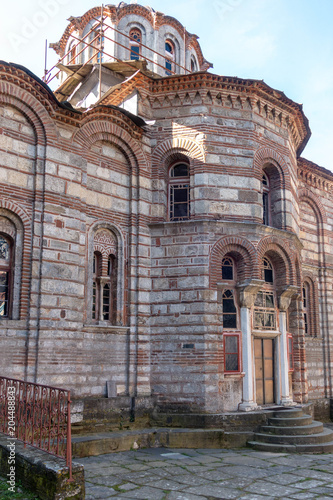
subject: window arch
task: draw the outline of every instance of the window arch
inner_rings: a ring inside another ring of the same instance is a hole
[[[189,219],[190,215],[190,168],[188,163],[182,162],[178,162],[172,166],[169,171],[169,217],[171,221],[177,221]]]
[[[0,318],[6,318],[10,317],[10,313],[12,296],[12,268],[13,264],[12,260],[13,248],[13,244],[12,240],[7,236],[9,235],[0,234]]]
[[[130,39],[130,59],[133,60],[139,60],[140,58],[141,52],[142,34],[140,29],[136,28],[132,28],[129,33]]]
[[[165,74],[169,76],[175,73],[175,46],[173,42],[171,40],[167,39],[165,42]]]

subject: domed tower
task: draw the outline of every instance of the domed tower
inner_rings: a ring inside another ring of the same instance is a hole
[[[120,84],[139,71],[154,77],[172,76],[176,74],[183,75],[206,70],[212,66],[203,56],[197,36],[188,32],[178,20],[148,7],[120,2],[118,6],[110,5],[91,9],[82,16],[69,18],[70,23],[67,27],[59,42],[50,44],[60,57],[55,72],[47,76],[47,84],[56,76],[60,79],[60,86],[55,93],[60,101],[69,101],[72,105],[85,108],[95,104],[107,92],[112,92],[113,87]]]

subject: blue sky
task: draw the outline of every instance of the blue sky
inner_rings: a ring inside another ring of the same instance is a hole
[[[214,64],[213,72],[222,75],[261,79],[274,88],[284,91],[288,97],[304,105],[304,111],[310,122],[312,136],[303,154],[306,158],[333,171],[333,162],[330,142],[333,136],[333,121],[330,116],[333,111],[333,32],[332,28],[333,0],[171,0],[167,2],[160,0],[152,0],[148,3],[155,9],[175,17],[186,26],[187,30],[198,35],[205,57]],[[8,9],[8,2],[1,2],[0,9],[1,28],[0,33],[0,59],[24,65],[39,76],[43,76],[45,38],[50,42],[57,42],[68,24],[66,20],[70,15],[79,16],[98,4],[92,0],[15,0],[15,9]],[[56,62],[56,55],[49,49],[49,67]]]

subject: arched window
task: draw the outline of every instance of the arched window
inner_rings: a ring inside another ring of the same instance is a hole
[[[70,45],[69,52],[67,57],[68,59],[68,64],[76,64],[76,43],[78,42],[72,41]]]
[[[315,286],[313,281],[309,277],[304,281],[302,289],[303,307],[303,317],[304,321],[305,335],[317,337],[317,326],[318,325],[316,304],[317,300],[317,294],[315,291]]]
[[[266,258],[264,258],[262,262],[262,268],[263,278],[265,282],[265,283],[269,283],[273,284],[273,267],[270,261]]]
[[[232,259],[228,257],[227,257],[223,259],[222,264],[222,280],[234,280],[234,265]]]
[[[93,270],[92,293],[92,320],[97,322],[102,321],[107,321],[115,324],[117,320],[117,242],[116,238],[110,230],[103,229],[96,232],[94,239]]]
[[[263,277],[265,284],[262,290],[258,292],[256,298],[254,306],[254,329],[259,330],[276,330],[277,326],[276,313],[276,299],[274,285],[274,273],[272,265],[268,258],[263,258],[261,268]]]
[[[166,75],[170,76],[171,75],[175,72],[175,47],[173,43],[169,40],[168,39],[165,43],[165,64],[166,72],[165,70]]]
[[[263,216],[263,224],[266,225],[270,225],[270,201],[269,196],[270,198],[269,187],[269,181],[268,176],[264,173],[263,172],[262,179],[262,194]]]
[[[89,42],[92,46],[89,46],[89,59],[91,58],[90,62],[94,63],[95,62],[99,63],[103,62],[104,54],[103,55],[104,46],[104,42],[105,38],[103,32],[101,33],[100,27],[97,25],[95,29],[93,30],[89,36]]]
[[[130,38],[130,59],[133,60],[139,60],[140,58],[141,50],[142,36],[141,32],[138,28],[135,28],[131,29],[129,34]]]
[[[100,286],[101,264],[102,257],[100,252],[94,252],[93,259],[93,285],[92,308],[92,320],[98,320],[100,315]]]
[[[178,163],[172,166],[169,172],[169,208],[170,220],[175,221],[184,220],[190,218],[190,173],[188,163]]]
[[[232,290],[225,290],[222,296],[222,305],[223,329],[237,329],[237,312],[234,299],[234,294]]]
[[[12,280],[11,279],[12,255],[12,246],[11,242],[9,238],[5,236],[0,234],[0,318],[8,318],[10,315],[11,287]]]
[[[194,56],[191,56],[191,72],[195,72],[198,71],[198,67],[196,59]]]

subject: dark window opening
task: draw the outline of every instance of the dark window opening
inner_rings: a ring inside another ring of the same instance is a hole
[[[181,163],[180,164],[176,164],[171,170],[170,172],[170,176],[173,178],[178,177],[187,177],[189,174],[189,168],[187,164]]]
[[[140,47],[138,46],[132,45],[131,48],[131,54],[130,59],[133,60],[139,60],[140,56]]]
[[[174,61],[174,47],[172,43],[168,41],[166,42],[165,43],[165,53],[166,51],[165,67],[166,71],[165,72],[167,76],[168,76],[172,75],[174,68],[173,69]]]
[[[190,218],[190,196],[189,173],[189,165],[184,163],[180,163],[173,166],[170,171],[169,200],[169,214],[170,220],[176,221]]]
[[[262,180],[262,194],[263,214],[263,224],[266,225],[270,225],[269,202],[269,182],[268,178],[265,173],[263,173]]]
[[[110,290],[110,286],[109,284],[105,284],[103,288],[103,320],[108,321],[110,318],[110,296],[111,298]]]
[[[4,237],[0,235],[0,317],[7,318],[9,317],[10,301],[10,297],[11,289],[10,291],[11,275],[11,246],[8,240]]]
[[[222,279],[225,280],[233,280],[233,262],[231,259],[227,258],[223,260],[222,265]]]
[[[170,185],[170,220],[181,220],[189,218],[189,185]]]
[[[222,301],[223,329],[233,329],[237,328],[237,311],[235,306],[233,292],[230,290],[226,290],[223,294]]]
[[[269,261],[268,259],[263,259],[263,265],[264,277],[264,281],[267,283],[273,283],[273,269],[272,265]]]

